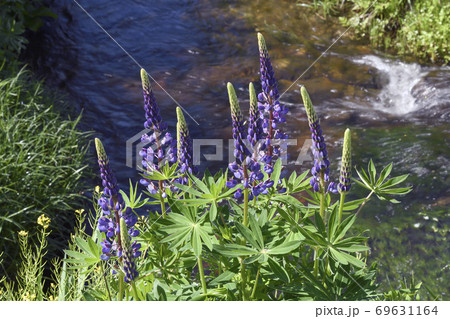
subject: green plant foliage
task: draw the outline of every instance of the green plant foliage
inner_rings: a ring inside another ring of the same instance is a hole
[[[382,1],[354,0],[349,1],[333,0],[314,0],[312,5],[316,9],[320,9],[326,15],[339,16],[339,21],[345,26],[351,27],[357,37],[368,38],[375,47],[397,50],[399,54],[413,55],[423,61],[446,64],[450,63],[450,49],[449,45],[450,33],[450,23],[448,17],[450,13],[450,2],[439,0],[422,0],[414,1],[404,0]]]
[[[5,70],[0,70],[0,155],[0,241],[1,249],[4,253],[5,265],[12,265],[7,273],[14,274],[12,261],[18,250],[13,248],[17,241],[17,232],[21,230],[33,231],[38,215],[45,213],[51,220],[52,238],[60,238],[50,242],[51,255],[55,255],[55,246],[60,251],[70,230],[73,226],[75,209],[80,206],[83,178],[87,176],[87,165],[83,163],[88,149],[86,138],[89,134],[78,131],[77,127],[80,117],[73,121],[62,118],[52,103],[53,99],[44,97],[42,84],[31,80],[29,73],[23,68],[13,76]]]
[[[36,31],[41,27],[43,22],[41,18],[46,16],[56,18],[55,14],[51,12],[48,8],[41,6],[42,0],[2,0],[0,8],[0,61],[4,59],[13,60],[25,47],[28,42],[26,38],[23,35],[26,30]]]

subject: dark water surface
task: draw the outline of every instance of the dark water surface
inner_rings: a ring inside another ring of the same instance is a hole
[[[45,75],[48,83],[66,92],[84,114],[84,128],[95,131],[103,141],[120,183],[126,186],[130,177],[137,181],[138,175],[135,169],[126,167],[126,141],[143,130],[144,114],[138,63],[144,67],[168,93],[190,113],[186,118],[193,138],[231,139],[231,122],[226,86],[229,81],[235,85],[243,112],[247,114],[248,82],[253,81],[259,90],[259,63],[256,31],[264,34],[279,83],[282,101],[291,108],[285,130],[290,137],[298,140],[298,146],[288,149],[292,159],[296,159],[304,140],[309,137],[306,118],[300,95],[300,85],[306,85],[320,117],[331,159],[336,169],[339,162],[343,133],[347,126],[353,130],[354,165],[366,166],[369,158],[373,158],[378,168],[393,161],[395,175],[411,173],[409,181],[415,191],[401,199],[401,204],[388,206],[370,201],[358,220],[361,230],[370,229],[372,260],[379,260],[381,283],[387,288],[391,283],[396,288],[403,279],[412,277],[425,283],[436,294],[448,300],[450,292],[449,245],[449,194],[450,131],[448,123],[450,116],[450,67],[423,66],[412,62],[399,61],[372,50],[364,43],[350,39],[351,30],[338,39],[345,30],[335,20],[327,21],[291,1],[158,1],[78,0],[79,4],[127,51],[128,55],[73,1],[52,1],[50,5],[60,18],[48,22],[33,42],[33,64],[39,73]],[[154,91],[163,116],[171,131],[175,131],[175,102],[153,82]],[[223,162],[202,162],[202,169],[216,170],[226,164],[225,155]],[[306,162],[301,166],[288,166],[299,171],[310,167],[311,162]],[[356,195],[366,196],[360,189]],[[335,45],[326,51],[335,40]]]

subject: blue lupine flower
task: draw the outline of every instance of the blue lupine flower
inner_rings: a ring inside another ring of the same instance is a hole
[[[259,151],[257,147],[259,143],[263,137],[262,120],[260,114],[259,108],[258,107],[258,103],[253,83],[249,84],[250,103],[249,120],[248,129],[248,133],[247,138],[250,143],[250,145],[254,148],[253,153],[258,156],[258,151]],[[262,144],[260,148],[263,151],[265,147],[265,144]]]
[[[191,174],[197,172],[196,168],[193,164],[193,159],[192,142],[189,135],[189,132],[184,116],[180,107],[177,107],[176,111],[177,113],[177,157],[179,165],[179,172],[183,174],[187,172]],[[182,184],[187,184],[187,177],[183,177],[179,182]]]
[[[312,138],[313,140],[313,147],[314,165],[311,171],[313,178],[309,181],[312,187],[314,192],[322,191],[322,186],[325,187],[324,183],[329,181],[329,169],[330,163],[327,156],[328,156],[319,120],[316,114],[313,106],[305,87],[301,87],[301,93],[307,115]]]
[[[233,187],[237,185],[238,181],[242,182],[243,187],[252,189],[249,195],[250,201],[255,196],[267,193],[267,189],[270,184],[270,180],[263,181],[264,175],[261,171],[261,165],[258,161],[258,157],[253,156],[246,146],[244,140],[244,130],[243,119],[235,91],[231,83],[228,83],[227,87],[228,89],[233,125],[233,135],[235,148],[234,153],[236,160],[235,162],[229,164],[229,168],[235,177],[226,182],[227,187]],[[236,199],[242,197],[242,190],[238,189],[234,195]]]
[[[104,188],[103,192],[98,202],[103,214],[98,221],[98,229],[102,232],[106,233],[106,238],[103,242],[102,246],[103,255],[101,256],[103,260],[108,260],[111,255],[115,252],[116,256],[120,256],[122,248],[119,233],[119,218],[123,218],[129,229],[129,233],[132,237],[136,237],[140,233],[134,226],[138,220],[136,216],[129,207],[125,207],[125,203],[119,191],[117,181],[110,167],[109,161],[103,146],[100,140],[96,138],[95,142],[102,181]]]
[[[123,255],[122,253],[123,259],[122,258],[123,266],[123,270],[125,274],[124,281],[126,282],[130,282],[136,279],[139,275],[136,266],[135,262],[135,258],[139,257],[141,253],[139,250],[142,244],[137,244],[136,240],[131,245],[130,240],[129,231],[127,231],[127,225],[125,220],[122,217],[120,220],[120,235],[123,247]]]
[[[144,170],[144,177],[139,181],[142,185],[146,186],[151,194],[155,194],[159,191],[159,187],[162,187],[163,196],[167,196],[164,192],[169,185],[166,183],[161,183],[152,181],[149,175],[154,171],[159,171],[159,167],[166,159],[172,164],[177,163],[177,153],[176,149],[177,143],[172,137],[170,133],[165,132],[167,129],[167,124],[163,122],[160,113],[159,108],[156,102],[149,79],[145,70],[141,68],[141,76],[144,99],[144,105],[146,121],[144,127],[153,131],[149,134],[144,134],[141,139],[142,142],[150,144],[147,148],[143,148],[139,153],[143,159],[142,163]]]
[[[262,127],[266,137],[265,145],[267,148],[267,152],[266,156],[271,158],[269,162],[266,158],[267,164],[271,164],[272,156],[275,155],[280,155],[280,145],[272,146],[272,139],[278,139],[283,140],[287,139],[287,135],[280,131],[279,124],[286,122],[285,116],[288,112],[287,107],[279,103],[279,94],[277,84],[264,38],[261,33],[258,33],[258,39],[260,58],[260,67],[262,91],[258,96],[258,105],[259,109],[263,115],[263,122]]]

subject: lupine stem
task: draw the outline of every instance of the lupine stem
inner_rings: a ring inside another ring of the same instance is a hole
[[[119,276],[119,294],[118,298],[120,302],[121,301],[123,300],[124,282],[124,277],[122,273]]]
[[[244,226],[248,226],[248,208],[249,194],[249,190],[250,189],[246,188],[244,190],[244,211],[243,224]],[[245,180],[248,180],[248,176],[247,167],[244,163],[243,167],[244,177]]]
[[[135,300],[135,301],[139,301],[139,299],[137,293],[136,287],[134,281],[131,282],[132,289],[132,293]]]
[[[339,219],[339,226],[341,223],[343,210],[345,197],[346,196],[346,192],[341,192],[340,197],[339,214],[338,213]]]
[[[356,213],[357,216],[361,210],[366,203],[370,198],[373,195],[374,191],[372,190],[371,192],[365,199]]]
[[[161,187],[162,181],[160,181],[160,186],[159,190],[160,200],[162,216],[162,218],[165,218],[166,213],[165,208],[165,204],[164,199],[162,195],[162,189]]]
[[[243,261],[243,258],[241,258],[240,263],[241,279],[241,283],[242,297],[243,301],[246,301],[246,291],[245,293],[246,287],[246,274],[245,265]]]
[[[325,210],[325,202],[324,204],[325,198],[325,187],[324,174],[325,173],[321,172],[320,179],[320,193],[320,215],[323,219],[325,224],[325,218],[324,214]]]
[[[318,266],[319,258],[318,253],[319,249],[320,248],[316,247],[314,249],[314,276],[317,277],[318,275]]]
[[[207,294],[207,290],[205,278],[204,273],[203,265],[201,257],[200,256],[196,259],[198,260],[198,265],[200,278],[202,286],[203,292],[205,294]]]
[[[255,280],[255,285],[254,283],[253,289],[251,295],[251,299],[253,299],[255,294],[259,278],[260,271],[261,265],[262,264],[259,264]]]
[[[106,289],[108,294],[109,301],[113,301],[112,300],[109,287],[106,279],[106,275],[104,271],[103,262],[100,262],[101,272],[103,273],[103,277],[105,282]]]

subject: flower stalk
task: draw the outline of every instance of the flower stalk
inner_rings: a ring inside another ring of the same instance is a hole
[[[350,189],[351,185],[351,179],[350,181],[351,175],[351,131],[347,128],[344,134],[344,138],[342,158],[341,165],[340,176],[339,180],[338,189],[340,193],[339,218],[339,223],[341,222],[343,210],[344,203],[346,194]]]

